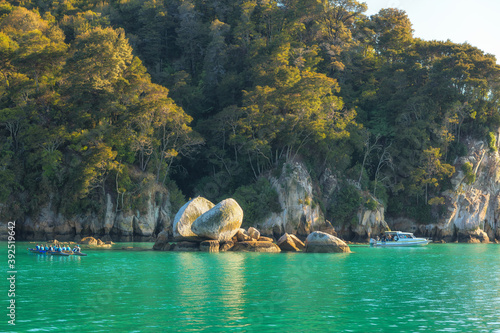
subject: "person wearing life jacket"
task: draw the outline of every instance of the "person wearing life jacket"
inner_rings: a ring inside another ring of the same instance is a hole
[[[36,248],[36,250],[39,251],[40,249],[40,247],[37,243]]]

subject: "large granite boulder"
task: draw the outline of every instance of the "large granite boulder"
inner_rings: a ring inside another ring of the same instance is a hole
[[[278,240],[277,244],[280,248],[282,251],[291,252],[298,252],[304,250],[305,246],[305,244],[298,238],[295,235],[286,233]]]
[[[235,244],[234,247],[232,247],[231,251],[252,252],[258,252],[277,253],[281,252],[280,248],[275,244],[270,242],[250,241],[243,241],[245,242],[240,242]]]
[[[205,252],[219,252],[220,243],[216,240],[207,240],[200,243],[200,251]]]
[[[305,252],[330,253],[339,253],[344,252],[349,253],[351,252],[349,246],[345,242],[338,238],[332,235],[320,231],[316,231],[308,235],[305,244]]]
[[[211,209],[199,217],[192,223],[191,230],[200,237],[216,240],[222,243],[230,240],[239,231],[243,218],[243,211],[237,202],[233,199],[230,198],[222,201]]]
[[[173,235],[176,240],[185,240],[189,241],[194,240],[201,240],[196,233],[192,232],[192,225],[195,220],[203,214],[213,208],[214,204],[208,200],[202,197],[196,197],[188,202],[180,208],[176,215],[174,219],[173,226]]]

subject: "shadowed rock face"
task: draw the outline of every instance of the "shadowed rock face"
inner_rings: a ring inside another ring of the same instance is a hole
[[[157,237],[156,241],[153,247],[154,250],[163,251],[168,251],[172,248],[171,247],[168,241],[169,239],[168,234],[166,231],[162,231]]]
[[[307,238],[305,244],[305,252],[328,253],[340,253],[344,252],[349,253],[351,252],[349,246],[344,242],[338,238],[320,231],[317,231],[310,234]]]
[[[207,240],[200,243],[200,251],[205,252],[219,252],[220,243],[216,240]]]
[[[199,245],[200,244],[196,242],[192,242],[185,241],[176,243],[173,249],[173,251],[188,252],[195,252],[200,250]]]
[[[179,209],[174,219],[173,228],[173,235],[176,240],[200,240],[197,234],[192,231],[192,225],[194,221],[202,215],[214,207],[214,204],[208,200],[202,197],[197,197],[187,202],[187,203]]]
[[[291,235],[287,233],[286,233],[278,240],[277,244],[280,248],[282,251],[291,252],[297,252],[302,251],[305,247],[304,243],[294,235]]]
[[[243,218],[243,211],[237,202],[233,199],[226,199],[221,202],[195,220],[192,224],[191,229],[194,234],[200,237],[216,240],[220,242],[225,242],[230,241],[240,228]]]
[[[231,250],[234,245],[234,242],[232,241],[227,241],[227,242],[220,244],[219,251],[221,252],[225,252]]]

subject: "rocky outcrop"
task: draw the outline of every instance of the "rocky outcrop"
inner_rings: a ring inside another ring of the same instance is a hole
[[[142,210],[123,210],[117,208],[116,199],[112,198],[111,194],[106,194],[105,208],[102,214],[92,213],[68,216],[59,213],[51,200],[40,209],[38,214],[31,216],[27,216],[23,219],[16,222],[16,235],[21,239],[42,241],[52,239],[57,239],[61,241],[78,241],[82,238],[92,236],[103,239],[117,241],[150,241],[154,239],[155,233],[161,230],[172,231],[171,206],[169,196],[165,189],[152,189],[147,195],[147,199]]]
[[[195,220],[202,215],[214,207],[214,204],[208,200],[202,197],[197,197],[184,204],[179,210],[175,216],[173,224],[173,235],[176,240],[197,240],[201,239],[192,230],[192,225]]]
[[[333,235],[333,236],[337,236],[337,233],[334,228],[330,221],[326,220],[324,225],[320,225],[320,227],[319,231],[320,231]]]
[[[317,231],[310,234],[307,238],[305,244],[305,252],[324,253],[340,253],[344,252],[347,253],[351,252],[349,246],[345,242],[334,236],[325,233],[323,232]]]
[[[285,233],[277,242],[277,244],[280,248],[282,251],[289,252],[298,252],[304,250],[305,246],[305,244],[293,234],[291,235],[287,233]]]
[[[260,231],[253,227],[249,227],[247,232],[250,237],[255,240],[258,240],[260,237]]]
[[[272,213],[261,222],[258,223],[258,227],[264,235],[272,235],[277,239],[284,233],[296,233],[305,236],[314,230],[318,230],[320,225],[324,223],[324,217],[318,204],[313,200],[314,196],[313,191],[313,182],[304,164],[297,162],[290,162],[283,165],[279,178],[269,177],[269,181],[278,194],[278,198],[282,209],[281,213]]]
[[[207,241],[202,241],[200,244],[200,251],[205,252],[219,252],[220,245],[219,241],[215,240],[205,240]]]
[[[491,152],[484,142],[467,139],[468,155],[457,160],[455,164],[456,171],[451,180],[452,188],[442,193],[446,209],[444,214],[435,214],[435,219],[427,224],[419,224],[412,220],[404,218],[388,219],[388,223],[392,230],[400,230],[411,231],[418,235],[431,238],[435,241],[442,240],[449,242],[455,241],[472,243],[487,242],[492,242],[500,239],[500,158],[498,152]],[[462,166],[466,163],[470,163],[476,180],[467,182]]]
[[[245,229],[241,228],[237,231],[236,236],[236,241],[240,242],[245,241],[251,241],[252,239]]]
[[[249,241],[245,241],[243,242],[239,242],[234,245],[231,250],[232,251],[247,252],[259,252],[274,253],[278,253],[282,251],[280,249],[276,244],[269,242]]]
[[[171,250],[171,246],[168,241],[169,241],[169,236],[167,231],[162,231],[162,232],[158,234],[156,241],[153,247],[153,250],[162,251],[167,251]]]
[[[222,201],[207,212],[197,218],[193,223],[191,227],[192,232],[197,236],[209,239],[217,240],[220,242],[225,242],[231,240],[233,236],[237,233],[242,223],[243,217],[243,211],[239,205],[235,200],[230,198]]]
[[[81,245],[82,244],[89,245],[98,245],[98,240],[93,237],[86,237],[80,240]]]
[[[195,252],[200,250],[199,245],[199,243],[197,242],[182,241],[175,244],[172,248],[173,251],[186,252]]]
[[[219,251],[221,252],[225,252],[231,250],[234,246],[235,243],[232,241],[227,241],[227,242],[220,244]]]

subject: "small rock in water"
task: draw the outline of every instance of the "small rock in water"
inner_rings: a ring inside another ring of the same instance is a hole
[[[304,249],[305,247],[304,243],[294,235],[292,234],[285,233],[277,242],[278,247],[279,246],[282,251],[291,252],[298,252]]]
[[[349,246],[345,242],[340,239],[336,237],[320,231],[315,231],[310,234],[307,238],[305,244],[305,252],[328,253],[337,253],[344,252],[349,253],[351,252]]]

